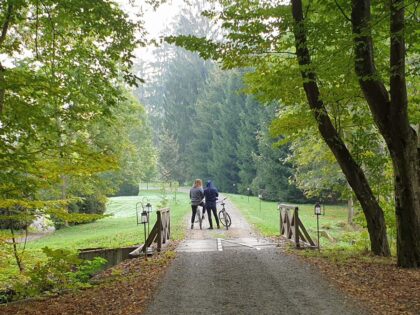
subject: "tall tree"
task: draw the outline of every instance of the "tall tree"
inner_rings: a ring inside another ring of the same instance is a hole
[[[160,135],[159,156],[158,166],[161,177],[165,182],[170,182],[178,180],[181,176],[182,170],[180,166],[179,147],[177,141],[173,135],[170,132],[166,131]]]
[[[188,36],[168,39],[190,49],[202,51],[202,56],[222,60],[225,67],[255,66],[256,72],[251,81],[257,93],[265,93],[267,99],[282,99],[291,101],[290,95],[294,95],[294,102],[302,102],[305,97],[320,133],[334,155],[362,207],[365,214],[373,252],[378,255],[390,255],[383,212],[375,197],[364,172],[348,148],[331,120],[331,107],[337,101],[350,96],[349,92],[358,97],[362,96],[369,106],[371,116],[385,140],[394,165],[396,212],[398,224],[398,265],[406,267],[417,267],[420,263],[420,236],[419,167],[418,136],[410,124],[409,114],[418,111],[418,104],[413,102],[409,111],[406,83],[405,58],[406,54],[404,26],[411,28],[415,20],[415,13],[404,16],[405,9],[415,11],[416,5],[412,3],[405,5],[403,1],[390,1],[388,7],[383,0],[371,5],[369,0],[352,0],[351,19],[346,14],[348,8],[342,0],[329,5],[321,1],[303,2],[299,0],[293,0],[290,5],[280,5],[275,2],[245,1],[221,2],[222,13],[213,15],[220,19],[228,31],[223,42],[216,43],[203,38],[195,38]],[[390,73],[390,91],[388,92],[381,77]],[[383,11],[391,17],[387,26],[383,21]],[[375,36],[380,51],[374,51],[372,44]],[[385,53],[386,39],[390,40],[389,54]],[[352,73],[350,67],[353,62],[356,71]],[[293,91],[299,85],[304,89]],[[388,54],[391,62],[385,62]],[[360,89],[355,85],[359,81]],[[415,113],[410,117],[418,117]],[[372,16],[372,6],[375,10]],[[377,57],[375,64],[373,56]]]
[[[361,89],[372,113],[374,120],[386,142],[393,162],[394,171],[397,226],[398,262],[401,267],[420,267],[420,154],[418,129],[416,130],[411,127],[408,114],[408,100],[406,82],[406,74],[405,11],[407,6],[403,0],[389,1],[390,27],[389,37],[390,41],[389,84],[389,92],[387,89],[385,83],[378,73],[374,59],[375,53],[373,49],[372,22],[371,14],[372,6],[369,0],[352,0],[351,24],[354,36],[355,70],[358,76]]]
[[[0,39],[0,52],[8,57],[0,66],[2,72],[0,86],[1,93],[0,152],[0,179],[3,184],[0,188],[2,198],[30,197],[41,187],[58,179],[57,175],[62,171],[74,169],[76,159],[80,162],[87,158],[93,163],[100,157],[106,159],[106,148],[100,146],[89,135],[89,129],[93,123],[108,119],[111,114],[110,109],[123,99],[123,94],[117,82],[122,75],[131,84],[136,80],[129,70],[133,50],[137,43],[135,36],[137,25],[129,21],[127,17],[116,4],[107,1],[87,2],[77,0],[65,1],[18,1],[11,0],[0,2],[0,21],[2,31]]]
[[[141,99],[152,112],[154,119],[154,133],[170,132],[179,145],[179,158],[180,168],[184,170],[177,180],[182,182],[193,175],[190,171],[189,165],[193,163],[192,158],[193,154],[191,144],[194,138],[192,130],[196,120],[196,108],[197,98],[204,88],[208,74],[212,64],[201,59],[198,55],[164,43],[153,52],[157,59],[145,67],[149,72],[146,79],[146,85],[139,88],[138,94],[143,95]],[[181,34],[186,33],[201,36],[212,32],[212,28],[207,19],[200,15],[200,11],[204,9],[206,1],[195,0],[176,16],[165,33]],[[147,90],[139,92],[145,88]]]
[[[237,155],[239,174],[238,172],[239,179],[239,183],[237,188],[239,193],[246,194],[251,194],[249,190],[253,181],[257,174],[257,168],[255,164],[254,158],[258,152],[258,142],[257,137],[260,126],[260,117],[261,105],[257,102],[255,98],[251,96],[247,96],[239,114],[239,127],[237,149]]]
[[[235,186],[239,183],[237,149],[240,121],[239,115],[241,108],[246,103],[246,96],[239,92],[243,86],[242,81],[242,76],[234,72],[223,72],[219,70],[219,75],[218,80],[213,82],[212,92],[218,95],[219,101],[216,105],[212,120],[212,130],[213,134],[211,146],[212,158],[208,167],[210,173],[217,182],[218,188],[223,191],[230,192],[236,190]],[[214,88],[218,85],[218,89]]]

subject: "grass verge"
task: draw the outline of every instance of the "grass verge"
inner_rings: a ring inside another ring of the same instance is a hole
[[[320,243],[322,247],[338,247],[336,246],[349,247],[357,243],[363,247],[365,244],[360,244],[363,238],[363,231],[347,224],[347,208],[342,205],[325,205],[325,215],[320,216],[319,221],[319,225],[321,233]],[[261,201],[257,197],[229,194],[228,197],[240,210],[248,221],[264,236],[278,236],[280,229],[279,211],[277,208],[278,202]],[[316,243],[317,239],[317,218],[314,214],[314,205],[310,204],[296,204],[299,208],[299,216],[311,237]]]
[[[43,238],[36,240],[27,243],[25,252],[23,256],[25,266],[29,268],[44,258],[41,249],[46,246],[54,249],[58,248],[72,250],[91,248],[114,248],[139,244],[144,243],[144,233],[143,226],[137,225],[136,216],[136,206],[141,213],[141,202],[145,203],[150,202],[153,207],[153,211],[150,217],[150,230],[156,221],[156,212],[164,197],[168,198],[168,206],[171,210],[171,239],[176,240],[183,239],[185,232],[185,224],[184,219],[186,214],[190,212],[189,202],[189,198],[187,194],[177,192],[175,201],[173,195],[162,196],[160,191],[142,191],[141,196],[117,197],[110,198],[107,207],[106,213],[112,216],[91,223],[78,225],[63,228]],[[14,259],[11,253],[11,245],[4,243],[0,246],[1,259],[0,260],[0,290],[6,287],[15,278],[20,276]],[[22,250],[24,244],[19,244],[19,250]]]

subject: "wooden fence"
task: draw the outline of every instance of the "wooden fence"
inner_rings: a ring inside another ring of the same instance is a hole
[[[318,246],[313,242],[306,229],[301,221],[299,217],[299,210],[297,206],[288,205],[284,204],[279,204],[278,208],[280,213],[280,235],[291,241],[295,243],[296,248],[301,248],[301,245],[305,245],[314,248]]]
[[[130,256],[138,256],[142,252],[146,254],[147,248],[151,246],[155,241],[157,244],[157,251],[160,252],[162,247],[162,244],[166,244],[170,237],[170,208],[164,208],[156,211],[157,215],[157,220],[151,231],[144,244],[135,250],[130,253]]]

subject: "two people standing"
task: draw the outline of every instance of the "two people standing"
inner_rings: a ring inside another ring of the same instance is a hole
[[[210,228],[208,229],[213,229],[213,225],[211,215],[212,211],[216,221],[217,228],[220,228],[219,221],[217,215],[217,211],[216,204],[218,197],[218,191],[217,189],[210,180],[208,181],[205,189],[202,188],[202,183],[201,179],[196,179],[193,186],[190,190],[190,195],[192,211],[191,224],[191,230],[194,226],[195,217],[197,212],[197,206],[202,206],[203,210],[207,209],[208,216]],[[203,200],[205,197],[205,205]],[[203,217],[204,219],[204,212]]]

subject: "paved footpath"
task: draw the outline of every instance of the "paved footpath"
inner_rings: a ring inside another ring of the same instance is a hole
[[[233,224],[230,230],[189,230],[186,240],[179,245],[177,256],[164,278],[153,301],[145,313],[149,314],[282,314],[292,315],[297,314],[368,314],[364,310],[331,286],[310,266],[290,255],[286,255],[281,248],[259,237],[251,228],[233,205],[227,203],[227,208],[232,217]]]

